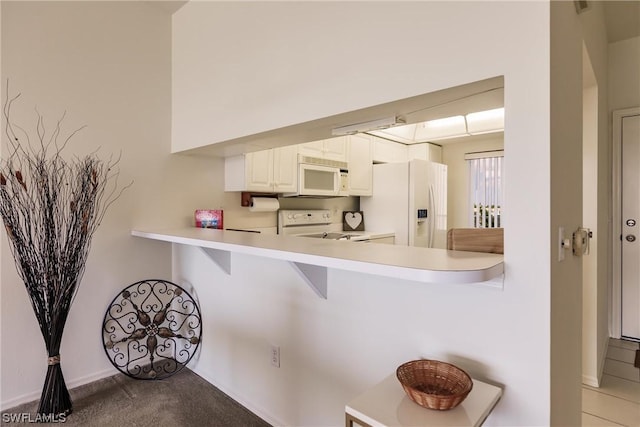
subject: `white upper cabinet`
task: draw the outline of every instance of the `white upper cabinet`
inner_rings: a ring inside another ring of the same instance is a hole
[[[245,154],[245,174],[246,184],[245,186],[247,191],[266,192],[272,191],[273,183],[273,173],[274,169],[273,164],[273,150],[265,150]]]
[[[298,147],[294,145],[272,149],[253,152],[242,155],[225,158],[225,191],[279,192],[297,192],[297,159]]]
[[[347,137],[343,136],[329,139],[310,142],[299,145],[299,152],[301,155],[337,161],[346,162],[347,160]]]
[[[348,136],[348,156],[349,178],[349,196],[372,196],[372,190],[373,154],[371,136],[362,134]]]
[[[394,142],[374,136],[373,138],[373,161],[376,163],[390,163],[407,161],[407,145],[400,143]]]
[[[294,193],[298,191],[298,146],[296,145],[274,148],[273,151],[273,177],[273,192]]]
[[[408,153],[407,160],[419,159],[442,163],[442,147],[434,144],[428,143],[420,143],[418,144],[407,145]]]

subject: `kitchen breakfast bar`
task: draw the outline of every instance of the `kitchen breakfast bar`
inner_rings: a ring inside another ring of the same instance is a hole
[[[188,227],[148,230],[132,230],[132,236],[167,242],[200,247],[226,274],[231,274],[231,252],[276,259],[288,262],[322,299],[327,297],[328,278],[327,271],[331,268],[426,283],[451,284],[470,284],[502,290],[504,268],[503,255],[372,243],[362,243],[243,232]]]

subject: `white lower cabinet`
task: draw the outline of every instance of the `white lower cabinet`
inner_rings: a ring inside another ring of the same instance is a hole
[[[362,134],[348,136],[348,145],[349,191],[349,196],[371,196],[373,184],[372,176],[373,168],[373,154],[371,136]]]
[[[267,150],[263,150],[225,158],[225,191],[279,192],[297,192],[297,146],[287,146]]]

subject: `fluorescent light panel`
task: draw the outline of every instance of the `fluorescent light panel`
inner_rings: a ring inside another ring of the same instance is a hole
[[[423,123],[422,129],[418,129],[416,133],[420,136],[421,139],[433,140],[463,136],[467,135],[465,119],[463,116],[454,116],[441,119],[428,121]]]
[[[385,129],[398,125],[405,124],[405,121],[399,117],[393,116],[394,117],[389,117],[366,122],[358,123],[335,128],[332,129],[332,136],[354,135],[353,134],[371,131]]]
[[[504,108],[494,109],[480,112],[472,113],[466,115],[467,129],[469,134],[473,135],[500,131],[504,129]]]

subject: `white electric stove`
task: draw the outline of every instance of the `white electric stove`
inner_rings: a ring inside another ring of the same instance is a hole
[[[334,216],[330,210],[280,210],[278,216],[278,234],[283,235],[319,238],[334,240],[363,240],[368,237],[360,233],[343,232],[341,222],[334,223]]]

